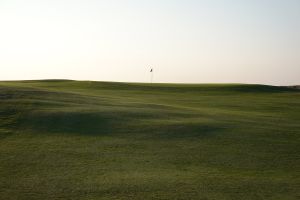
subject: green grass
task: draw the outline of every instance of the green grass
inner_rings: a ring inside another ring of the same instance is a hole
[[[61,199],[83,200],[104,199],[170,199],[227,200],[237,199],[250,200],[270,199],[286,200],[299,199],[300,192],[300,90],[261,85],[221,84],[190,85],[170,84],[149,84],[94,82],[84,82],[61,80],[0,82],[0,200],[16,199],[20,200]]]

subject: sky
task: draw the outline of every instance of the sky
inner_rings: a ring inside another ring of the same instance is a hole
[[[25,0],[0,0],[0,80],[57,79],[91,80],[102,81],[139,82],[149,82],[151,78],[150,68],[154,68],[154,82],[181,83],[247,83],[279,85],[291,85],[300,84],[300,0],[159,0]]]

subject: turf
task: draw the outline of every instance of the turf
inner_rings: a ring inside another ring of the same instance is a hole
[[[59,80],[45,80],[43,81],[28,81],[0,82],[0,199],[7,200],[63,199],[82,200],[105,199],[173,199],[222,200],[242,199],[247,200],[273,199],[284,200],[300,199],[300,91],[295,89],[260,85],[222,84],[154,84],[120,83]]]

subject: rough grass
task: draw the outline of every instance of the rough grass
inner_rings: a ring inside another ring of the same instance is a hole
[[[227,200],[238,199],[283,199],[290,200],[299,198],[300,172],[300,90],[261,85],[219,84],[195,85],[115,83],[101,82],[83,82],[63,80],[46,80],[39,81],[0,82],[0,199],[40,199],[169,199]]]

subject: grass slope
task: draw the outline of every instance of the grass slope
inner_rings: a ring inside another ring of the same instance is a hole
[[[299,189],[300,181],[300,91],[292,89],[259,85],[241,85],[237,84],[225,85],[212,84],[202,85],[114,83],[102,82],[83,82],[63,80],[0,82],[0,199],[8,200],[13,199],[70,199],[74,200],[111,199],[197,199],[201,200],[264,199],[298,199],[300,195]]]

